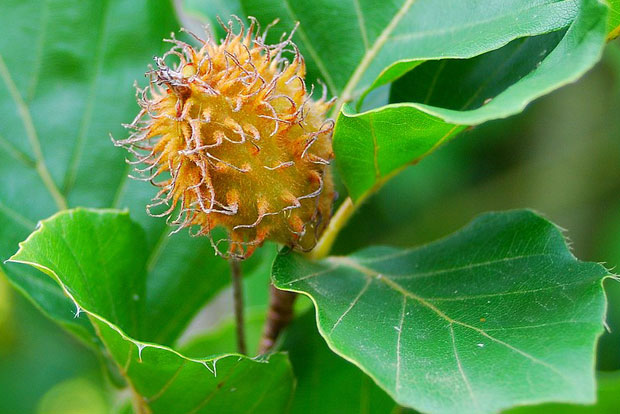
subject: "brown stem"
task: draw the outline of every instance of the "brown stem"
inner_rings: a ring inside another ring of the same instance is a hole
[[[247,354],[247,351],[245,338],[244,315],[243,295],[242,288],[242,275],[240,262],[232,257],[230,260],[232,284],[233,291],[234,309],[236,326],[237,340],[237,348],[239,353],[243,354]]]
[[[280,333],[290,322],[293,316],[293,305],[297,294],[293,292],[283,291],[278,289],[274,286],[270,284],[270,299],[269,308],[264,326],[259,348],[259,353],[262,354],[269,352],[273,347]]]

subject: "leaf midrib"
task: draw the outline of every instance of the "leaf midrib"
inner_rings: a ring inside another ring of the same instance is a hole
[[[95,54],[95,69],[88,90],[85,107],[77,136],[70,159],[69,166],[65,175],[63,186],[63,193],[66,197],[70,191],[72,186],[75,181],[85,142],[86,136],[92,122],[93,109],[96,102],[95,97],[97,92],[96,88],[101,75],[104,58],[105,43],[110,6],[110,0],[105,0],[102,5],[103,9],[100,20],[99,28],[97,35]]]
[[[27,97],[28,103],[33,99],[36,92],[39,80],[41,69],[46,36],[49,22],[49,0],[43,0],[43,6],[41,9],[41,18],[40,33],[37,42],[34,65],[34,73],[28,89]]]
[[[365,51],[369,50],[368,37],[365,25],[365,19],[360,5],[359,0],[353,0],[354,7],[355,9],[359,27],[363,42]]]
[[[367,50],[349,79],[335,105],[334,106],[334,114],[340,112],[342,105],[352,98],[352,94],[363,75],[367,69],[388,39],[392,32],[404,16],[409,10],[416,0],[406,0],[373,43],[371,48]]]
[[[364,268],[363,273],[370,275],[380,275],[389,277],[391,279],[396,279],[413,278],[417,279],[435,276],[440,274],[449,273],[481,267],[488,266],[496,264],[537,257],[548,257],[553,256],[559,258],[565,257],[561,255],[553,255],[546,253],[538,253],[536,254],[514,256],[500,259],[489,260],[482,262],[477,262],[455,267],[432,270],[433,271],[422,272],[400,275],[392,275],[380,272],[368,267],[362,265],[348,257],[344,256],[332,256],[324,260],[327,262],[338,265],[338,264],[350,267],[356,266],[356,269],[360,271]],[[406,250],[407,254],[413,251]]]

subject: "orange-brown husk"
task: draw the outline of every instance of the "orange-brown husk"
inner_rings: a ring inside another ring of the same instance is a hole
[[[334,194],[329,162],[332,158],[331,139],[334,122],[325,118],[332,103],[323,96],[315,101],[305,86],[305,62],[290,37],[275,45],[265,45],[265,34],[259,35],[253,20],[247,31],[242,27],[236,35],[229,24],[226,37],[219,45],[210,40],[197,39],[201,44],[199,49],[172,37],[173,48],[161,58],[155,58],[157,67],[149,72],[150,86],[138,90],[137,99],[142,111],[128,127],[133,131],[129,138],[114,142],[136,155],[135,165],[143,180],[151,182],[160,189],[146,210],[153,216],[166,216],[177,229],[196,226],[195,234],[211,236],[212,229],[219,226],[227,230],[228,238],[213,241],[216,251],[224,256],[247,257],[266,240],[272,240],[305,251],[312,249],[330,218]],[[166,63],[168,58],[179,61],[173,68]],[[223,253],[219,244],[224,241],[228,246]],[[292,54],[292,61],[285,59],[287,54]]]

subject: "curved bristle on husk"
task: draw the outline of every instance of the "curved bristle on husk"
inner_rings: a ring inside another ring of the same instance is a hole
[[[325,90],[321,99],[313,100],[305,82],[305,66],[303,58],[290,36],[273,45],[265,44],[265,33],[261,34],[252,18],[247,31],[239,19],[239,33],[233,32],[233,24],[222,25],[228,33],[218,46],[212,39],[202,39],[192,34],[199,43],[197,48],[174,37],[165,40],[174,46],[161,57],[155,57],[156,67],[147,72],[150,82],[145,89],[137,88],[137,100],[141,109],[132,123],[125,126],[132,131],[128,139],[113,141],[131,152],[136,159],[128,163],[135,165],[138,179],[149,181],[159,189],[146,211],[154,217],[167,217],[176,230],[195,226],[194,234],[209,236],[219,254],[240,259],[249,257],[265,240],[273,240],[303,251],[312,249],[330,217],[334,195],[329,163],[332,158],[331,139],[334,121],[324,118],[334,100],[327,101]],[[229,237],[214,241],[210,233],[217,225],[227,230]],[[227,246],[223,252],[219,246],[223,241]],[[175,60],[175,65],[168,65],[167,60]]]

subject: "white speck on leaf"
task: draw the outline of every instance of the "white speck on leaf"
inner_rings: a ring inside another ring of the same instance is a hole
[[[78,318],[80,315],[82,311],[82,310],[78,304],[76,302],[75,307],[76,305],[76,310],[74,316],[74,318]]]
[[[214,370],[210,367],[209,366],[207,362],[209,361],[201,361],[201,362],[211,373],[215,375]]]
[[[144,344],[137,343],[138,350],[139,362],[142,362],[142,352],[146,345]]]

